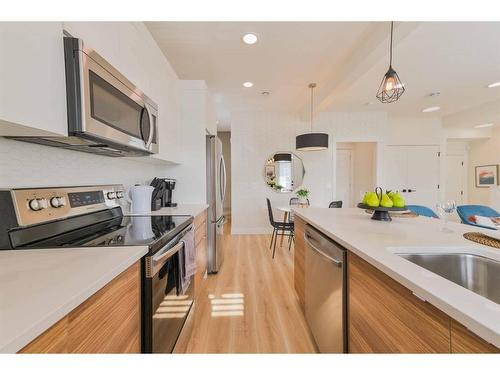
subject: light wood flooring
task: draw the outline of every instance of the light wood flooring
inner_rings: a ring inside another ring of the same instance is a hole
[[[193,328],[187,342],[186,353],[309,353],[316,351],[293,287],[293,247],[289,253],[285,239],[283,246],[276,249],[276,257],[272,259],[269,247],[270,235],[234,235],[226,234],[224,238],[224,251],[225,256],[223,266],[217,275],[209,275],[202,288],[195,310]]]

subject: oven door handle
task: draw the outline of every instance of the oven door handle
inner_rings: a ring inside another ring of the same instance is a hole
[[[163,266],[167,260],[177,253],[184,246],[184,242],[179,242],[171,248],[164,252],[160,254],[156,254],[153,256],[149,256],[145,258],[145,263],[146,267],[145,268],[146,278],[153,278],[159,271]]]
[[[157,265],[156,264],[161,262],[164,260],[169,258],[179,251],[183,246],[185,244],[182,242],[180,242],[167,251],[161,254],[157,254],[152,258],[153,262],[153,265]]]

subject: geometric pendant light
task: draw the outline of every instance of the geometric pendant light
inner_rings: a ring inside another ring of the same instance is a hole
[[[378,90],[376,96],[382,103],[391,103],[397,101],[405,91],[405,88],[396,72],[392,67],[392,61],[393,39],[393,22],[391,22],[390,54],[389,68],[382,80]]]
[[[313,120],[314,98],[314,88],[316,87],[316,83],[311,83],[307,86],[311,89],[311,99],[310,122],[310,132],[296,136],[296,149],[300,151],[315,151],[324,150],[328,148],[328,133],[313,133],[312,130]]]

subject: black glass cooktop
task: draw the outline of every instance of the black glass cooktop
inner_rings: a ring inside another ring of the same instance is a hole
[[[23,249],[53,248],[62,247],[107,247],[126,246],[147,245],[153,253],[171,240],[192,222],[192,216],[124,216],[120,215],[112,218],[102,218],[94,217],[95,221],[88,224],[88,217],[86,222],[79,226],[66,220],[56,222],[45,228],[39,227],[16,231],[11,233],[11,240],[15,249]],[[44,233],[49,236],[43,237]]]

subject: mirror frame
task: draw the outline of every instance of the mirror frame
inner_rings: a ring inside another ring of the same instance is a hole
[[[305,168],[303,159],[293,152],[291,151],[276,151],[271,154],[266,160],[264,164],[264,168],[263,173],[264,181],[267,187],[273,191],[277,193],[279,193],[286,194],[295,192],[295,191],[301,187],[304,178],[306,174],[306,170]],[[270,186],[267,182],[268,181],[267,176],[266,169],[268,165],[274,165],[266,163],[277,154],[281,154],[282,153],[291,154],[292,156],[292,160],[295,158],[299,160],[301,164],[302,168],[302,179],[301,183],[296,186],[294,186],[293,190],[282,191],[282,189],[278,190]]]

